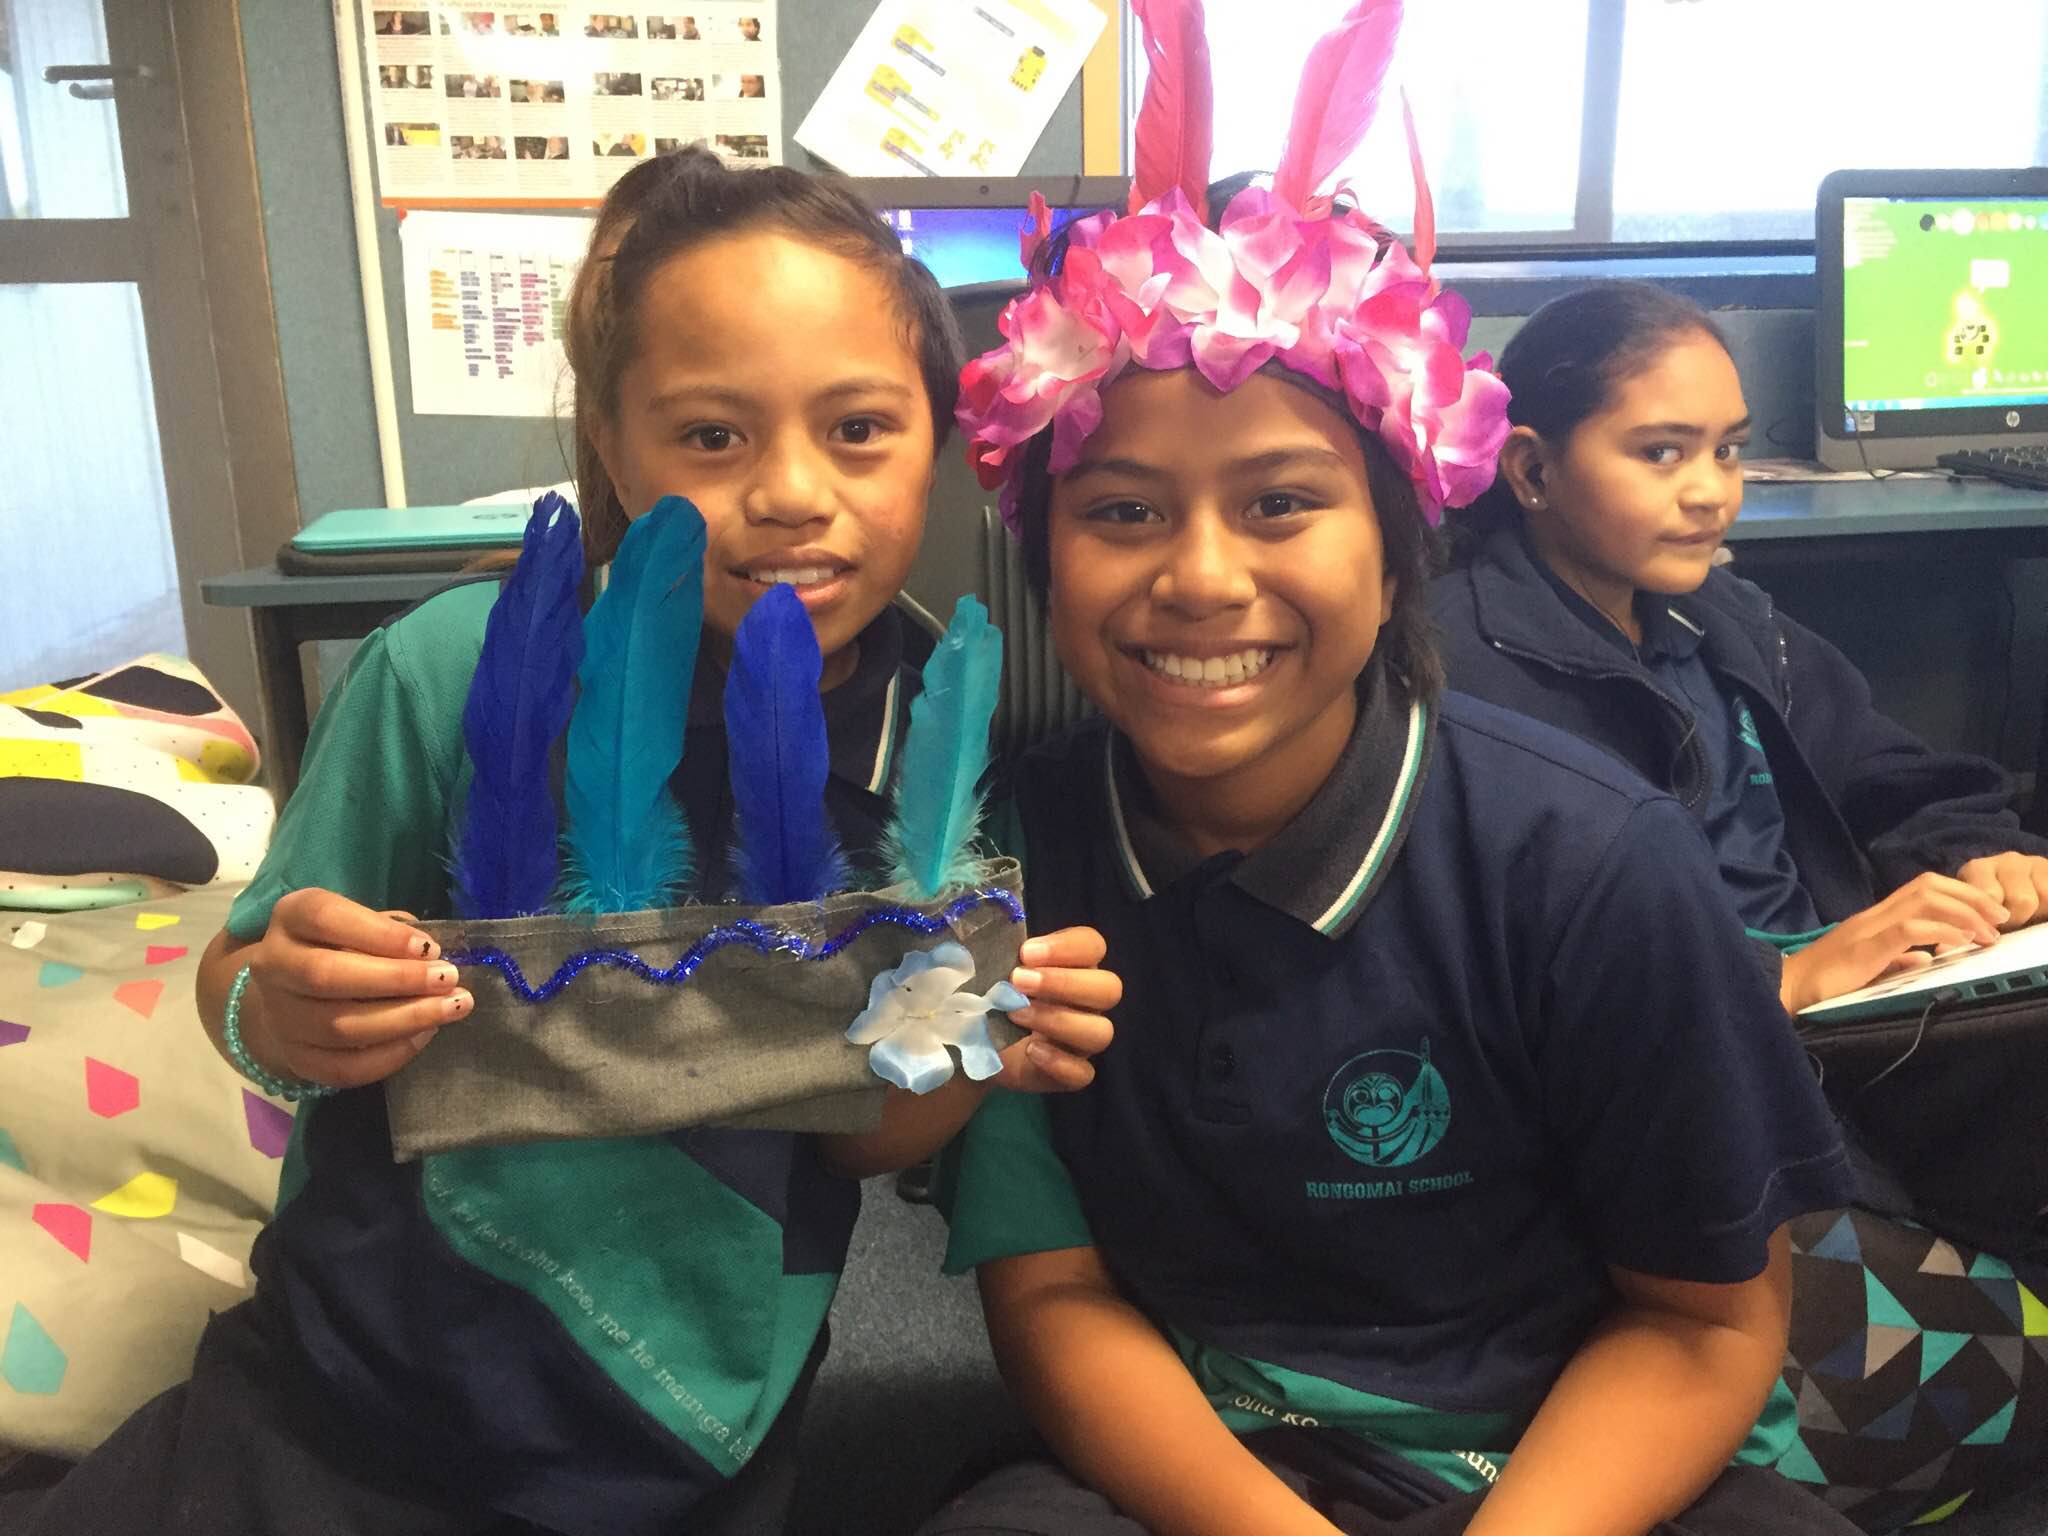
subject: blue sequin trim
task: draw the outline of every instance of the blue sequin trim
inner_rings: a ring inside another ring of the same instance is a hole
[[[936,915],[905,907],[880,907],[826,940],[815,943],[801,934],[785,932],[745,919],[711,930],[669,967],[657,968],[627,949],[592,949],[569,956],[540,986],[529,984],[516,960],[497,947],[483,947],[446,954],[444,960],[461,967],[487,967],[499,970],[513,996],[525,1003],[544,1003],[563,991],[587,965],[602,965],[627,970],[651,985],[676,986],[688,982],[707,958],[729,945],[742,944],[760,953],[785,952],[800,960],[825,960],[840,952],[870,929],[882,925],[909,929],[926,936],[938,935],[967,913],[983,905],[999,905],[1012,923],[1022,923],[1025,916],[1021,901],[1008,890],[993,886],[962,895]]]

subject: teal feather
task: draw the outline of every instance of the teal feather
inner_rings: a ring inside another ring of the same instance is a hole
[[[609,582],[584,621],[585,656],[577,675],[579,695],[568,733],[565,796],[568,824],[563,906],[570,912],[595,913],[639,910],[667,905],[691,878],[691,845],[687,826],[670,790],[670,779],[681,760],[703,615],[704,521],[692,503],[670,495],[629,525],[611,565]]]
[[[990,727],[1000,688],[1003,647],[1001,632],[989,623],[986,608],[972,595],[961,597],[946,631],[923,670],[921,692],[911,705],[910,724],[895,788],[893,815],[883,844],[893,882],[909,884],[917,900],[927,900],[970,879],[983,807],[981,782],[988,765]]]

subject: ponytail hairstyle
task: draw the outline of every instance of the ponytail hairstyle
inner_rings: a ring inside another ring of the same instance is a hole
[[[620,379],[639,351],[639,304],[649,281],[668,259],[710,238],[767,229],[836,253],[875,272],[886,281],[918,364],[932,416],[935,449],[944,444],[952,428],[963,355],[956,322],[937,282],[922,264],[904,254],[896,237],[842,176],[812,175],[780,166],[734,171],[699,144],[639,163],[613,186],[600,208],[588,253],[572,286],[568,306],[566,348],[574,383],[574,468],[587,562],[593,567],[611,560],[629,520],[597,451],[598,428],[616,417]],[[710,302],[749,302],[750,295],[719,295]]]
[[[1643,281],[1610,281],[1580,289],[1544,304],[1523,323],[1501,353],[1496,372],[1509,388],[1508,420],[1514,426],[1526,426],[1550,444],[1560,447],[1583,422],[1609,407],[1617,387],[1648,365],[1672,343],[1704,335],[1728,351],[1727,339],[1705,310],[1684,296]],[[1466,509],[1446,511],[1445,527],[1452,565],[1467,564],[1496,529],[1516,525],[1523,512],[1504,474]]]
[[[1433,699],[1444,688],[1444,669],[1432,639],[1426,609],[1426,588],[1437,555],[1438,537],[1425,519],[1413,481],[1395,462],[1377,434],[1359,425],[1343,392],[1327,388],[1274,360],[1257,370],[1314,396],[1344,420],[1362,450],[1373,508],[1379,525],[1385,576],[1395,584],[1394,610],[1380,631],[1369,667],[1384,664],[1396,674],[1410,698]],[[1050,425],[1023,447],[1017,482],[1017,533],[1026,580],[1042,605],[1050,600],[1049,520],[1054,481],[1049,469],[1054,429]],[[1053,233],[1037,250],[1030,266],[1034,280],[1045,281],[1058,273],[1067,249],[1070,224]],[[1254,183],[1258,174],[1245,171],[1210,185],[1207,196],[1212,229],[1237,193]],[[1383,253],[1394,237],[1369,219],[1369,230]],[[1339,196],[1332,217],[1345,217],[1350,205]]]

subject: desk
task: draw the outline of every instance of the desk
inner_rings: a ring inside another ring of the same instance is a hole
[[[1746,487],[1743,515],[1730,533],[1739,571],[1763,576],[1770,568],[1871,558],[1922,559],[1933,553],[2011,558],[2048,556],[2048,493],[1947,478],[1814,483],[1758,482]],[[209,604],[250,608],[269,735],[265,745],[271,785],[281,804],[295,786],[309,726],[299,646],[308,641],[358,638],[394,614],[463,577],[453,571],[304,577],[282,575],[273,565],[202,581],[201,594]]]
[[[1881,552],[1898,556],[1923,547],[1920,540],[1938,538],[1944,551],[1997,555],[2009,558],[2048,555],[2048,490],[2019,489],[1984,481],[1946,477],[1823,482],[1756,482],[1746,486],[1742,514],[1729,536],[1739,564],[1749,555],[1812,559]],[[1909,547],[1896,542],[1909,536],[1915,541]]]
[[[360,638],[397,613],[463,577],[458,572],[392,572],[323,576],[288,576],[271,565],[201,581],[201,597],[209,605],[250,608],[268,739],[263,744],[269,786],[281,807],[295,786],[310,726],[299,646],[310,641]]]

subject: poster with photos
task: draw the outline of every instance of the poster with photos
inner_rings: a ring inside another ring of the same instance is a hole
[[[466,205],[543,206],[596,202],[625,171],[647,157],[700,141],[734,164],[781,163],[782,147],[776,0],[659,0],[673,9],[620,11],[562,8],[473,9],[442,5],[399,7],[368,4],[363,13],[381,198],[387,203],[454,202]]]

